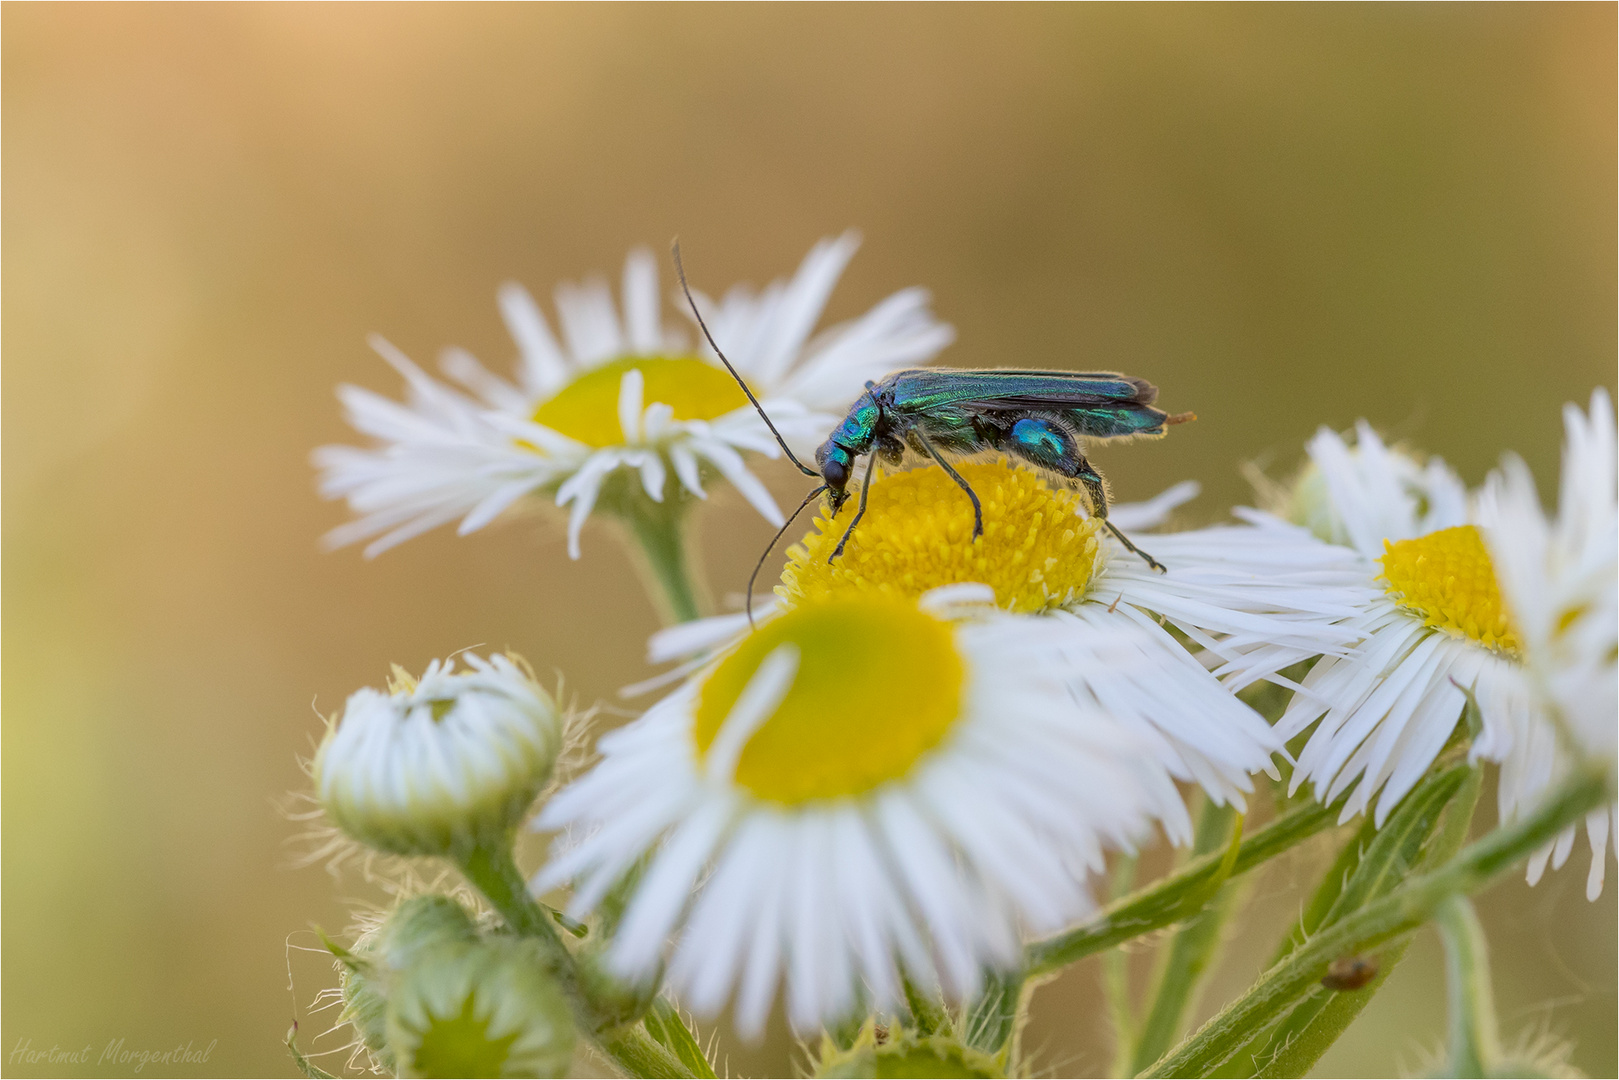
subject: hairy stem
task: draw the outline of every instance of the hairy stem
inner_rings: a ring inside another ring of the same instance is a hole
[[[1197,912],[1212,898],[1227,875],[1237,876],[1331,826],[1338,809],[1311,803],[1290,811],[1243,839],[1232,860],[1227,853],[1214,853],[1191,860],[1181,870],[1112,904],[1102,914],[1076,928],[1030,944],[1025,951],[1025,973],[1032,976],[1052,973],[1082,958],[1179,921]]]
[[[464,875],[485,897],[514,932],[525,936],[552,940],[560,950],[561,943],[544,909],[528,893],[526,882],[511,856],[509,845],[480,845],[458,861],[458,866]]]
[[[690,1080],[695,1075],[664,1047],[652,1039],[640,1025],[630,1025],[595,1034],[594,1039],[597,1048],[627,1077],[652,1078],[659,1080]]]
[[[1463,896],[1450,896],[1438,907],[1436,921],[1445,947],[1449,1003],[1450,1055],[1446,1074],[1455,1077],[1486,1077],[1494,1074],[1502,1056],[1494,1006],[1486,940],[1472,904]]]
[[[1003,1062],[1016,1057],[1014,1042],[1034,987],[1070,963],[1196,914],[1218,891],[1227,878],[1241,874],[1330,826],[1338,808],[1310,803],[1288,812],[1224,852],[1192,859],[1179,871],[1110,905],[1103,913],[1088,923],[1026,946],[1022,971],[997,974],[989,979],[983,992],[966,1010],[963,1030],[968,1045],[1000,1057]]]
[[[1125,1074],[1133,1076],[1157,1060],[1173,1044],[1179,1032],[1185,1012],[1192,1005],[1203,976],[1218,949],[1234,885],[1227,882],[1200,912],[1181,923],[1162,955],[1148,1009],[1135,1042],[1133,1055]],[[1207,801],[1200,816],[1193,845],[1193,856],[1208,855],[1226,846],[1236,811]]]
[[[1128,1075],[1135,1039],[1135,1022],[1128,977],[1128,955],[1122,946],[1108,950],[1102,957],[1104,987],[1114,1039],[1114,1059],[1110,1075]],[[1117,901],[1128,895],[1133,885],[1138,856],[1133,853],[1118,857],[1110,883],[1110,901]]]

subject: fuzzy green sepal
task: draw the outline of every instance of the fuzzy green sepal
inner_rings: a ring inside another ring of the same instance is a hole
[[[891,1031],[868,1019],[850,1049],[840,1051],[830,1039],[824,1039],[815,1074],[818,1078],[871,1077],[892,1080],[904,1078],[999,1078],[1005,1075],[993,1057],[969,1047],[950,1035],[921,1035],[903,1028]]]

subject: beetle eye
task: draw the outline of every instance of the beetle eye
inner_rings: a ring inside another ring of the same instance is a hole
[[[848,470],[844,463],[836,458],[829,458],[822,462],[822,476],[829,487],[840,490],[846,487],[848,476]]]

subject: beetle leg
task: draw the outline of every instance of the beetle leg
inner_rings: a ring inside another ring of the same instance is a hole
[[[966,492],[972,502],[975,518],[973,540],[979,538],[983,534],[982,513],[980,501],[970,484],[949,464],[920,428],[914,428],[912,432],[926,452],[930,456],[937,462],[950,478]]]
[[[1144,560],[1155,570],[1165,573],[1165,567],[1151,556],[1137,547],[1115,526],[1108,520],[1109,498],[1105,480],[1084,455],[1073,432],[1065,426],[1045,417],[1032,416],[1020,419],[1011,427],[1001,444],[1003,448],[1036,465],[1077,481],[1085,488],[1094,518],[1101,522],[1126,548]]]
[[[860,496],[856,514],[840,540],[833,553],[829,556],[828,563],[834,562],[842,552],[851,535],[866,511],[868,497],[876,467],[876,461],[875,454],[868,455],[868,470],[862,484]]]
[[[1117,540],[1130,551],[1140,557],[1154,570],[1160,573],[1167,572],[1166,568],[1153,557],[1136,546],[1107,518],[1108,506],[1108,495],[1104,480],[1089,463],[1082,453],[1076,453],[1076,476],[1085,487],[1092,503],[1094,514]]]

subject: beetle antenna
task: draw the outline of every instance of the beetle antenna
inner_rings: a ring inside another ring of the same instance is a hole
[[[754,626],[752,598],[755,582],[764,563],[773,549],[799,514],[816,498],[827,490],[827,485],[822,484],[811,491],[778,531],[762,554],[749,579],[746,600],[746,608],[750,629]]]
[[[787,445],[749,386],[719,348],[700,313],[687,283],[682,264],[678,238],[672,245],[673,259],[681,287],[694,316],[706,339],[726,368],[740,386],[763,420],[790,461],[805,475],[820,478],[820,473],[804,465]]]

